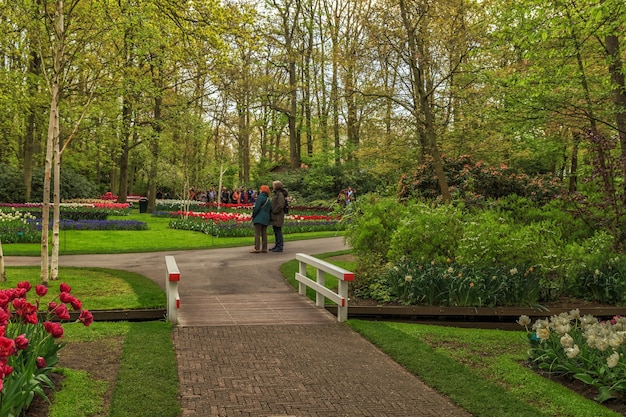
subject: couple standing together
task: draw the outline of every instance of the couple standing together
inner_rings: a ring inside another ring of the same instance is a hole
[[[266,185],[261,185],[258,197],[254,205],[252,215],[252,219],[255,231],[254,248],[250,253],[266,253],[268,250],[267,229],[268,225],[272,225],[275,239],[275,246],[269,250],[272,252],[282,252],[284,243],[282,231],[285,213],[284,211],[285,203],[288,193],[280,181],[274,181],[272,184],[274,194],[270,201],[270,188]]]

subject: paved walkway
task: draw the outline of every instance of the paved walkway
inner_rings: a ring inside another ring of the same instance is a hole
[[[470,416],[444,397],[431,389],[333,316],[293,290],[278,271],[281,264],[295,257],[296,252],[316,254],[344,249],[342,237],[304,241],[287,242],[284,253],[251,254],[248,248],[238,248],[140,254],[61,256],[60,265],[117,268],[141,273],[164,287],[165,283],[164,255],[174,255],[181,273],[179,323],[174,329],[173,338],[178,362],[182,416],[258,417],[419,416]],[[38,265],[39,258],[6,257],[7,266],[22,265]]]

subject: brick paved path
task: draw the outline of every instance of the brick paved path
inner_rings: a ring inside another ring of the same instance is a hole
[[[323,309],[316,308],[311,301],[298,295],[284,280],[278,269],[281,264],[295,257],[296,252],[315,254],[337,251],[344,248],[341,238],[286,242],[284,253],[250,254],[250,248],[237,248],[161,253],[69,256],[60,257],[60,266],[86,266],[116,268],[141,273],[164,287],[165,281],[164,255],[174,255],[181,273],[179,323],[172,333],[178,363],[182,416],[255,417],[310,417],[369,416],[392,417],[434,416],[443,417],[470,416],[446,398],[428,387]],[[39,258],[6,257],[7,265],[38,265]]]
[[[211,326],[179,327],[174,330],[174,338],[178,360],[183,416],[273,417],[300,416],[316,417],[367,416],[391,417],[396,416],[469,416],[428,387],[354,332],[345,324],[330,322],[326,324],[305,325]]]

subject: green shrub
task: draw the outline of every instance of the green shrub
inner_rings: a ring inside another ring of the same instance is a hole
[[[96,186],[91,182],[81,175],[69,168],[63,167],[61,170],[60,197],[62,201],[73,199],[92,198],[97,198],[100,194]],[[44,168],[38,168],[33,173],[33,179],[31,201],[43,201]],[[52,199],[52,190],[51,197]]]
[[[396,261],[404,257],[418,261],[434,261],[442,262],[454,257],[457,245],[462,235],[463,227],[463,214],[461,210],[451,205],[441,205],[431,206],[421,203],[416,203],[408,206],[403,218],[399,222],[397,229],[393,232],[389,246],[388,257],[389,261]]]
[[[548,222],[532,223],[528,225],[518,224],[496,212],[488,210],[476,215],[465,223],[462,237],[459,243],[455,259],[460,263],[476,266],[496,264],[506,266],[521,264],[528,265],[543,265],[545,270],[550,270],[560,255],[560,231]]]
[[[594,232],[594,228],[588,223],[573,215],[572,210],[567,203],[559,199],[552,200],[546,204],[538,204],[530,199],[514,195],[510,195],[493,201],[490,206],[493,209],[504,214],[515,223],[525,225],[547,221],[551,223],[555,230],[560,230],[560,235],[564,242],[569,242],[578,241],[592,236]]]
[[[11,166],[3,164],[0,164],[0,178],[2,179],[0,182],[0,202],[15,203],[25,203],[25,189],[21,172],[17,169]]]
[[[406,215],[406,207],[393,198],[380,198],[373,194],[358,198],[357,202],[348,205],[343,220],[346,225],[346,240],[352,248],[358,264],[355,273],[355,280],[350,288],[356,293],[362,293],[368,289],[388,261],[388,253],[391,240],[401,221]]]
[[[614,237],[603,231],[598,231],[590,238],[578,243],[573,243],[565,247],[563,262],[559,271],[564,278],[564,292],[568,295],[588,300],[617,305],[625,304],[626,288],[626,258],[614,251]]]

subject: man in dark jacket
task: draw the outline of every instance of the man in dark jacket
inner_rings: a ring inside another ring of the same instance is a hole
[[[283,187],[282,181],[274,181],[272,184],[274,193],[272,198],[271,205],[272,206],[271,213],[270,224],[273,228],[275,240],[275,246],[269,251],[274,252],[283,252],[284,243],[282,229],[284,222],[285,213],[284,212],[285,202],[289,192]]]

